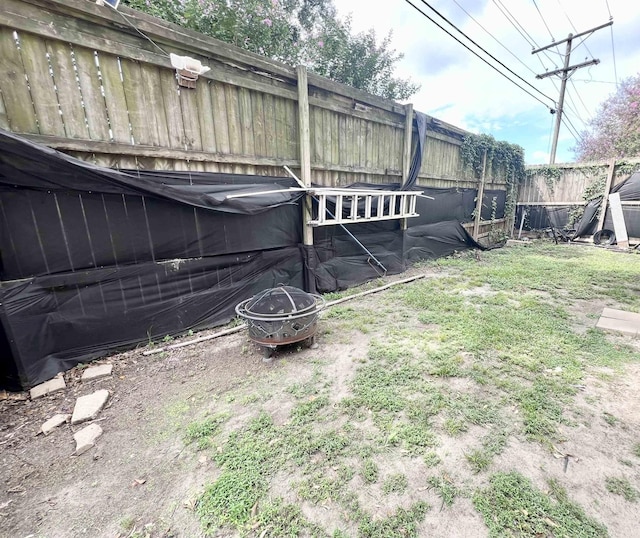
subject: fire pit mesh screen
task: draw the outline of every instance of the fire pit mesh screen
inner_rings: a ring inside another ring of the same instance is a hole
[[[275,315],[292,314],[304,312],[316,306],[316,299],[311,295],[297,288],[289,286],[280,286],[282,287],[272,288],[260,293],[245,305],[245,309],[248,313],[267,315]]]

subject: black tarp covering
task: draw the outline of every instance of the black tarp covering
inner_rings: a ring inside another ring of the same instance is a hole
[[[432,224],[414,226],[406,229],[404,244],[404,258],[409,262],[428,259],[434,259],[452,254],[457,251],[475,248],[483,250],[483,246],[477,243],[473,239],[458,221],[445,221]]]
[[[586,204],[583,214],[580,220],[576,225],[576,230],[574,236],[576,238],[594,234],[598,219],[598,211],[602,203],[602,198],[598,198],[590,201]]]
[[[601,197],[589,202],[585,208],[584,214],[580,222],[577,224],[575,237],[580,237],[592,235],[596,231],[598,211],[603,202]],[[640,172],[636,172],[626,180],[611,189],[611,193],[619,193],[621,201],[640,201]],[[636,206],[623,206],[623,213],[628,236],[631,237],[640,237],[640,207]],[[603,228],[613,230],[613,223],[609,207],[607,207]]]
[[[519,229],[522,217],[523,211],[527,211],[523,226],[523,230],[543,230],[552,227],[562,230],[567,228],[569,220],[569,216],[572,206],[568,205],[564,206],[534,206],[518,206],[516,210],[515,221],[515,226]]]
[[[286,178],[270,178],[257,176],[169,171],[160,172],[154,171],[120,171],[101,167],[79,160],[47,147],[33,143],[9,132],[0,129],[0,186],[70,192],[76,191],[103,194],[150,196],[203,208],[226,212],[246,214],[259,213],[282,204],[294,202],[303,195],[299,192],[274,193],[267,195],[232,199],[226,198],[231,194],[262,191],[298,186],[293,180]]]
[[[419,199],[420,218],[408,219],[409,230],[402,232],[399,220],[350,225],[349,230],[372,254],[368,254],[341,226],[315,228],[315,247],[301,246],[301,208],[299,192],[233,199],[234,194],[292,187],[295,183],[285,178],[165,171],[119,171],[101,168],[0,131],[0,385],[10,389],[29,388],[76,364],[153,339],[222,324],[232,318],[236,304],[263,289],[282,284],[327,292],[359,284],[386,273],[372,258],[376,258],[390,274],[403,271],[409,261],[446,255],[456,250],[479,247],[455,220],[471,221],[476,190],[427,190],[436,200]],[[504,193],[486,191],[483,203],[483,217],[502,218]],[[356,187],[398,189],[399,185],[360,185]]]
[[[414,123],[416,124],[417,134],[413,141],[412,156],[408,177],[402,186],[402,190],[412,190],[416,185],[419,173],[421,168],[426,140],[427,125],[428,119],[427,115],[421,112],[415,111]]]
[[[109,351],[193,329],[202,329],[229,321],[234,315],[234,305],[261,290],[283,284],[303,288],[302,257],[299,247],[195,259],[183,259],[156,263],[152,262],[43,276],[3,284],[1,293],[6,332],[11,338],[18,379],[6,380],[7,384],[31,386],[52,377],[58,372],[103,355]]]

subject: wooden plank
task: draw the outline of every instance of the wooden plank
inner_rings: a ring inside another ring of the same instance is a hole
[[[286,129],[286,106],[284,100],[275,96],[273,99],[273,147],[274,155],[280,157],[285,157],[288,153],[286,138],[288,135]]]
[[[95,51],[79,46],[73,48],[82,99],[85,110],[85,115],[88,125],[88,130],[89,138],[96,140],[101,140],[106,141],[110,140],[109,131],[109,125],[105,100],[101,90],[101,84],[98,75],[98,68],[96,64]]]
[[[298,88],[298,109],[299,131],[300,160],[301,176],[300,178],[305,185],[311,186],[311,154],[310,131],[310,113],[308,99],[308,92],[307,71],[304,66],[298,66],[297,70]]]
[[[258,156],[266,156],[265,124],[264,123],[264,110],[262,98],[262,94],[257,92],[250,92],[252,125],[254,144],[254,154]]]
[[[347,121],[347,117],[344,113],[339,115],[336,115],[338,124],[337,125],[337,130],[336,134],[338,143],[337,148],[338,153],[338,157],[335,163],[346,163],[348,156],[348,144]]]
[[[297,106],[292,102],[285,102],[287,134],[286,138],[288,150],[285,154],[290,159],[299,159],[300,148],[299,143],[299,124]]]
[[[243,154],[248,155],[255,155],[255,143],[253,135],[253,125],[252,100],[251,92],[244,88],[240,88],[238,93],[239,97],[239,109]]]
[[[126,15],[133,25],[157,42],[179,45],[186,43],[197,53],[259,68],[264,71],[273,73],[283,77],[293,78],[293,70],[288,66],[199,33],[159,19],[120,5],[118,10]],[[50,23],[57,16],[73,17],[87,26],[93,26],[95,34],[102,35],[114,30],[121,32],[124,23],[121,15],[85,0],[30,0],[26,1],[14,0],[3,0],[3,7],[7,13],[2,15],[19,15],[30,6],[30,12],[23,17],[26,21],[32,20],[43,23],[43,27]],[[131,36],[136,37],[135,32],[130,31]],[[43,7],[46,11],[41,15]]]
[[[64,136],[65,133],[53,79],[50,72],[46,46],[43,40],[27,33],[19,35],[20,49],[23,63],[28,79],[40,133],[56,136]]]
[[[227,117],[227,111],[225,85],[218,82],[212,82],[210,86],[210,93],[212,101],[212,107],[214,122],[214,127],[217,150],[222,153],[230,153],[229,121]]]
[[[265,157],[248,156],[241,154],[232,154],[212,153],[182,149],[166,148],[156,146],[134,145],[123,143],[107,142],[35,135],[26,134],[25,137],[35,142],[66,152],[81,152],[85,154],[96,154],[99,159],[101,166],[116,167],[114,163],[119,162],[121,157],[132,157],[162,159],[201,161],[209,161],[228,164],[280,167],[286,165],[295,167],[299,166],[299,161],[295,159],[288,159]],[[278,175],[283,176],[282,171]]]
[[[217,150],[215,135],[214,116],[211,94],[211,82],[205,79],[199,79],[196,83],[195,91],[198,117],[200,125],[200,132],[202,144],[202,150],[208,152],[216,152]]]
[[[331,121],[332,139],[331,146],[332,164],[338,164],[341,162],[341,158],[339,144],[340,127],[339,126],[339,114],[334,112],[330,112]]]
[[[323,115],[322,109],[315,107],[310,107],[310,133],[311,141],[310,139],[311,163],[320,163],[324,162],[323,155],[323,135],[322,120],[323,122],[322,113]]]
[[[104,26],[84,20],[73,19],[66,15],[57,14],[50,11],[46,12],[47,22],[38,22],[37,18],[43,18],[42,12],[33,6],[29,6],[32,0],[20,2],[23,7],[10,9],[1,14],[6,16],[5,23],[14,28],[43,36],[49,39],[61,41],[81,46],[91,47],[101,52],[109,53],[120,57],[152,64],[164,68],[171,69],[170,61],[146,40],[140,36],[123,32],[120,27],[110,29]],[[260,75],[245,70],[220,64],[201,77],[242,86],[291,98],[295,98],[295,92],[283,81],[275,80],[267,73]],[[194,56],[199,55],[190,50],[185,52],[185,42],[176,42],[172,52]],[[200,58],[204,63],[211,63],[211,52]],[[5,0],[10,5],[15,4],[15,0]]]
[[[149,110],[154,112],[149,114],[147,119],[151,144],[165,147],[169,146],[169,133],[163,95],[162,86],[161,70],[155,66],[146,64],[141,64],[142,84],[142,90]]]
[[[309,110],[307,72],[306,67],[299,65],[297,71],[298,105],[300,161],[300,178],[306,187],[310,187],[312,182],[311,169],[310,114]],[[313,245],[313,230],[310,223],[312,217],[311,208],[311,198],[308,194],[305,198],[303,209],[302,229],[304,245]]]
[[[473,237],[477,240],[478,236],[482,210],[482,203],[484,191],[486,169],[487,153],[486,149],[483,155],[482,172],[479,184],[477,195],[473,232]]]
[[[265,151],[264,156],[276,157],[279,156],[277,145],[275,117],[275,109],[274,96],[267,94],[262,95],[263,104],[264,122],[265,144]]]
[[[598,223],[596,231],[602,230],[606,214],[606,211],[613,178],[615,174],[615,166],[616,160],[614,158],[609,161],[608,166],[609,167],[606,181],[603,193],[603,197],[601,205],[600,212],[598,219]]]
[[[76,77],[76,72],[72,58],[72,48],[67,44],[50,40],[46,46],[49,56],[56,88],[66,136],[73,138],[87,138],[89,134],[80,87]]]
[[[324,109],[358,118],[376,123],[393,127],[403,127],[403,121],[394,114],[386,114],[380,110],[375,110],[364,112],[353,109],[353,107],[339,101],[335,94],[328,94],[327,97],[310,96],[309,101],[311,106]]]
[[[0,84],[6,115],[5,122],[13,132],[26,133],[39,133],[29,88],[25,76],[24,66],[11,29],[0,26]]]
[[[628,248],[629,244],[626,226],[620,198],[620,194],[616,192],[609,195],[609,199],[611,211],[611,215],[613,222],[617,245],[621,248]]]
[[[0,87],[0,128],[7,130],[10,130],[10,126],[9,121],[7,114],[6,108]]]
[[[322,108],[321,112],[322,122],[322,131],[319,133],[323,158],[318,162],[329,165],[334,163],[332,151],[332,142],[333,134],[331,112]]]
[[[161,94],[166,123],[169,147],[179,149],[185,149],[184,128],[183,119],[178,87],[175,75],[172,71],[160,69],[159,73]]]
[[[365,142],[366,146],[365,161],[365,167],[369,168],[373,168],[373,147],[376,142],[374,138],[373,128],[373,124],[367,121],[365,124],[366,137]]]
[[[124,143],[131,143],[131,134],[126,99],[123,84],[121,77],[119,59],[111,55],[103,54],[99,56],[99,67],[102,79],[105,101],[111,129],[111,135],[114,141]]]
[[[120,65],[123,79],[122,84],[124,92],[129,121],[133,138],[135,144],[154,145],[153,137],[151,133],[155,130],[155,138],[157,141],[157,126],[153,129],[147,119],[154,116],[145,96],[141,67],[138,62],[126,59],[120,59]]]
[[[198,151],[202,151],[202,139],[201,134],[199,113],[197,105],[195,89],[179,88],[179,97],[181,105],[183,125],[184,125],[184,140],[186,148]]]
[[[240,88],[229,86],[225,86],[227,113],[228,128],[229,132],[230,148],[231,153],[236,154],[243,154],[243,136],[241,126],[241,122],[239,96]]]

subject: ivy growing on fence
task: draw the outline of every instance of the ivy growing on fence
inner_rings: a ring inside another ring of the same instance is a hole
[[[517,192],[516,185],[525,178],[524,157],[524,151],[522,147],[502,141],[497,141],[493,136],[484,134],[479,135],[469,134],[464,137],[461,149],[461,155],[465,169],[471,172],[474,178],[478,179],[482,178],[483,159],[486,151],[486,166],[485,177],[496,179],[505,179],[507,194],[505,208],[505,218],[509,219],[514,216]]]

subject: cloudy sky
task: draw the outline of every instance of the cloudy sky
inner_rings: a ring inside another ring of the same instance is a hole
[[[548,110],[559,97],[560,78],[556,75],[539,81],[534,75],[562,67],[566,43],[533,56],[532,50],[606,23],[613,17],[613,48],[611,27],[599,30],[586,39],[574,40],[570,66],[597,57],[601,64],[574,71],[567,86],[565,112],[568,125],[561,126],[556,162],[572,162],[576,138],[597,110],[600,103],[616,90],[616,82],[640,72],[640,4],[635,0],[423,0],[334,0],[341,15],[352,14],[354,30],[374,28],[380,37],[393,31],[393,48],[406,55],[398,67],[398,75],[410,77],[421,84],[421,90],[410,99],[416,109],[472,132],[492,134],[496,138],[524,146],[527,164],[548,162],[554,116]],[[428,3],[504,64],[552,100],[537,92],[513,75],[508,75],[544,103],[538,101],[502,77],[407,3],[412,3],[474,49],[473,45],[427,7]]]

